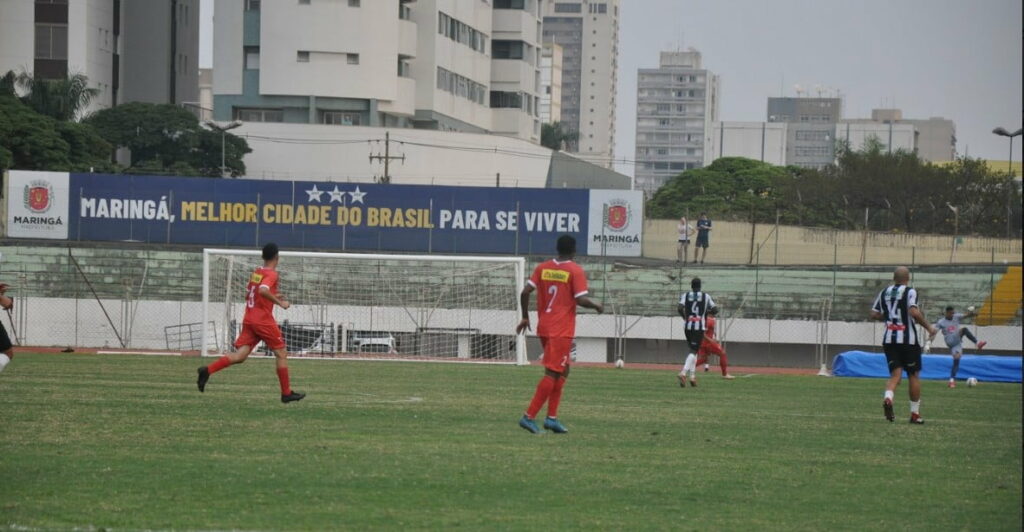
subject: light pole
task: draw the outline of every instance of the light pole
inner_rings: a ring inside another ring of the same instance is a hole
[[[991,132],[997,135],[1008,137],[1010,141],[1010,148],[1008,165],[1007,188],[1007,215],[1006,237],[1011,238],[1011,232],[1012,204],[1013,188],[1013,179],[1012,160],[1013,154],[1012,150],[1013,138],[1024,133],[1024,128],[1020,128],[1012,133],[1001,127],[997,127]]]
[[[220,132],[222,136],[221,171],[221,178],[225,177],[226,171],[225,153],[226,133],[229,130],[234,129],[244,124],[240,121],[236,120],[222,126],[212,121],[205,121],[204,124],[212,130]]]

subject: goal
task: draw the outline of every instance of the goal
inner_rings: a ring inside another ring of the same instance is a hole
[[[515,363],[526,364],[525,339],[513,332],[519,317],[519,294],[523,288],[525,259],[517,257],[442,256],[296,252],[281,251],[278,269],[280,279],[279,290],[292,305],[288,310],[274,309],[291,357]],[[217,345],[231,347],[240,328],[245,310],[245,287],[254,268],[262,265],[260,250],[204,249],[203,264],[202,338],[203,354],[218,353]],[[262,344],[256,351],[266,352]]]

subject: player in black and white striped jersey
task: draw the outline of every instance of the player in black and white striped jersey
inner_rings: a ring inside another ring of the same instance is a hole
[[[694,387],[697,385],[695,375],[697,357],[706,329],[706,319],[708,312],[716,306],[711,296],[701,290],[701,279],[696,277],[691,280],[691,291],[681,295],[677,311],[685,319],[684,332],[689,348],[689,353],[686,358],[684,365],[678,376],[679,385],[685,388],[686,376],[688,372],[690,385]]]
[[[871,319],[885,322],[885,331],[883,335],[883,348],[887,360],[890,376],[887,382],[883,402],[883,408],[886,419],[891,422],[895,420],[892,404],[895,390],[901,382],[903,370],[907,372],[909,383],[910,411],[911,411],[910,424],[920,424],[924,422],[919,413],[921,389],[919,374],[921,370],[921,348],[915,322],[925,328],[931,336],[935,334],[935,329],[924,316],[919,308],[916,290],[909,285],[911,271],[902,265],[894,271],[893,284],[882,290],[876,298],[870,312]]]

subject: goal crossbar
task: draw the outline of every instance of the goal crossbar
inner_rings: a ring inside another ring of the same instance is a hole
[[[519,297],[525,282],[525,259],[521,257],[339,253],[296,251],[280,251],[283,292],[299,295],[282,326],[290,353],[302,356],[307,348],[321,350],[311,356],[339,358],[365,358],[373,360],[401,360],[464,361],[527,364],[525,338],[513,332],[520,312]],[[228,339],[241,328],[244,287],[253,267],[261,263],[261,250],[203,249],[201,354],[210,355],[210,347],[225,343],[213,341],[217,330]],[[316,339],[303,341],[295,350],[288,335],[304,331],[315,331]],[[310,327],[287,326],[290,320]],[[298,283],[288,276],[304,279]]]

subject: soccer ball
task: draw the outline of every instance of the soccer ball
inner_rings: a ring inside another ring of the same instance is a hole
[[[624,366],[624,360],[620,358],[615,361],[615,367],[619,369],[622,369]]]
[[[976,310],[974,306],[972,305],[973,306],[968,306],[966,310],[969,312],[973,312]]]
[[[966,382],[968,387],[974,387],[978,384],[978,380],[974,377],[969,377]]]

